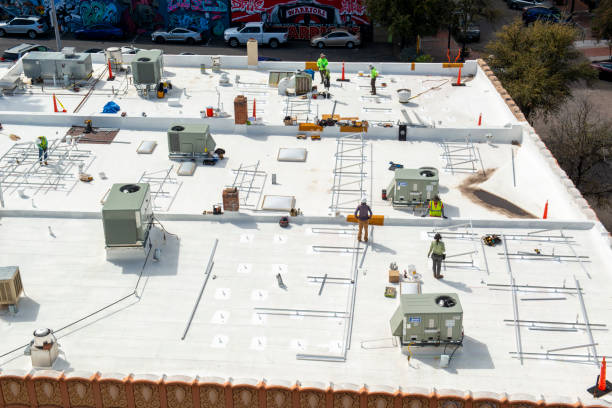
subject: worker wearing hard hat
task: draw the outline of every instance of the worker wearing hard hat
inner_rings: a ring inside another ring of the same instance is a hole
[[[432,242],[427,256],[432,258],[432,266],[434,278],[439,279],[443,278],[444,276],[440,274],[441,266],[442,261],[446,258],[445,250],[445,246],[444,242],[442,242],[440,233],[436,233]]]
[[[320,57],[317,61],[317,67],[320,73],[321,79],[321,84],[325,83],[324,82],[325,77],[325,73],[327,70],[328,65],[328,61],[324,53],[320,53]]]
[[[43,162],[45,166],[49,163],[47,162],[48,156],[48,141],[46,137],[44,136],[39,136],[37,139],[36,144],[38,148],[39,152],[39,161],[42,166]]]
[[[371,93],[372,95],[376,95],[376,80],[378,76],[378,73],[376,69],[373,65],[369,65],[370,70],[371,84]]]
[[[362,242],[361,241],[362,233],[365,229],[364,242],[368,242],[368,232],[369,220],[372,216],[372,212],[371,208],[367,204],[367,198],[363,197],[360,204],[355,211],[354,215],[358,220],[359,224],[358,235],[358,241]]]
[[[422,215],[422,217],[426,217],[428,215],[431,217],[441,217],[446,219],[447,217],[444,213],[444,206],[438,195],[435,195],[433,199],[429,201],[428,208],[428,212]]]

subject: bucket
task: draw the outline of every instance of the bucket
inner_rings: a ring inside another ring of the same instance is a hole
[[[206,116],[209,117],[213,117],[213,107],[209,106],[207,107],[206,108]]]

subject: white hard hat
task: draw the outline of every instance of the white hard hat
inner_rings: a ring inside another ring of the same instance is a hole
[[[367,202],[367,198],[366,197],[362,197],[361,202],[362,203],[366,203]]]

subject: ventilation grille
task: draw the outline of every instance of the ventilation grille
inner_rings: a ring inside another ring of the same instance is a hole
[[[23,289],[23,288],[20,276],[19,270],[19,268],[11,279],[7,280],[0,280],[0,304],[17,304],[17,300]]]
[[[171,134],[170,137],[170,151],[173,152],[179,152],[180,150],[180,144],[179,135],[177,134]]]

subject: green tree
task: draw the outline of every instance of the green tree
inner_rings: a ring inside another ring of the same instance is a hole
[[[612,0],[602,0],[599,5],[595,10],[595,16],[593,21],[592,30],[597,39],[602,40],[602,39],[608,41],[610,55],[612,55]]]
[[[533,25],[526,27],[518,20],[511,24],[504,26],[487,46],[487,51],[491,54],[486,61],[528,119],[532,119],[535,113],[547,114],[556,111],[571,94],[570,84],[581,79],[591,79],[595,77],[594,71],[573,44],[578,34],[575,28],[567,24],[551,24],[537,21]]]
[[[445,26],[448,22],[450,0],[364,0],[369,14],[375,23],[388,28],[389,33],[393,36],[395,42],[399,42],[401,49],[407,45],[416,43],[416,36],[435,35],[441,26]]]

